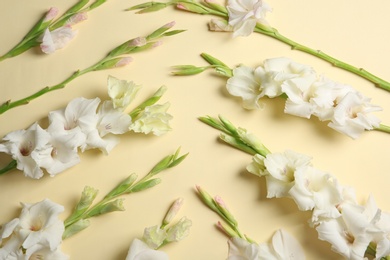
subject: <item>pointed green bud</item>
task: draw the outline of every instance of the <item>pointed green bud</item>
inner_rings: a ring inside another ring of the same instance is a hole
[[[148,180],[137,184],[130,189],[129,192],[137,192],[145,190],[153,187],[161,183],[161,179],[157,178],[149,180]]]
[[[179,2],[176,6],[177,8],[182,10],[187,11],[194,13],[201,14],[210,14],[210,12],[208,8],[198,3],[194,2],[193,3],[187,2]]]
[[[123,203],[124,199],[116,199],[116,200],[108,202],[102,205],[100,205],[91,210],[87,215],[86,218],[88,218],[104,214],[116,211],[124,211],[125,209],[123,205]]]
[[[89,220],[81,219],[80,220],[67,227],[66,228],[62,236],[63,240],[64,239],[68,238],[81,231],[88,227],[90,225],[90,221]]]
[[[236,148],[249,154],[254,155],[257,153],[254,149],[247,145],[242,142],[236,138],[224,133],[221,133],[219,138],[228,144]]]
[[[221,213],[229,223],[233,226],[237,226],[237,222],[232,214],[231,214],[222,198],[219,196],[215,196],[214,201],[220,215]]]
[[[225,15],[228,16],[228,12],[225,6],[218,4],[212,0],[204,0],[204,4],[210,8],[221,13],[227,14]]]
[[[177,76],[181,76],[186,75],[184,76],[191,75],[195,75],[201,73],[207,69],[209,67],[198,67],[191,65],[179,65],[172,68],[176,70],[177,71],[173,71],[172,74]]]
[[[153,4],[149,6],[144,8],[137,12],[135,13],[139,14],[148,13],[158,11],[165,8],[166,6],[167,8],[167,4],[163,3],[155,2],[156,3],[151,3]],[[129,10],[131,9],[126,9]]]
[[[248,133],[246,129],[238,127],[237,132],[241,140],[246,144],[252,148],[259,154],[260,154],[265,157],[270,152],[254,134]]]
[[[171,22],[166,24],[156,30],[147,36],[146,39],[149,40],[157,39],[157,38],[161,37],[161,35],[173,27],[176,23],[173,21]]]
[[[218,116],[220,120],[223,125],[228,131],[229,132],[234,136],[239,135],[237,134],[237,130],[236,128],[229,120],[224,117],[220,115]]]
[[[223,222],[218,221],[217,226],[220,230],[221,230],[230,238],[235,237],[239,237],[239,234],[230,227],[230,226]]]
[[[93,70],[96,71],[102,70],[109,69],[126,66],[131,63],[133,59],[130,57],[122,57],[120,58],[115,58],[108,60],[102,62],[94,66]]]
[[[147,8],[152,6],[156,4],[161,4],[157,2],[144,2],[146,3],[139,4],[126,9],[124,10],[127,11],[142,9]]]
[[[126,193],[127,190],[129,190],[137,178],[138,177],[137,174],[133,173],[121,182],[111,191],[105,196],[105,199],[108,199],[113,198],[122,194]]]
[[[218,208],[217,208],[213,199],[206,191],[199,186],[197,184],[196,189],[200,197],[205,204],[211,209],[216,212],[218,212]]]
[[[94,9],[98,7],[107,1],[108,0],[95,0],[95,2],[91,4],[88,8],[90,10]]]

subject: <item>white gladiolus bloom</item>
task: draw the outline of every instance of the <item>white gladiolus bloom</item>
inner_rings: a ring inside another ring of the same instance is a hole
[[[229,18],[229,24],[232,26],[234,31],[233,36],[247,36],[251,34],[254,30],[256,23],[261,23],[267,25],[265,18],[267,12],[271,11],[270,6],[262,0],[228,0],[227,7]]]
[[[314,110],[313,114],[317,117],[322,121],[330,120],[333,116],[334,112],[334,108],[339,104],[342,99],[347,93],[356,91],[351,86],[338,83],[324,77],[322,77],[313,83],[315,91],[315,95],[311,98],[310,102],[314,105]]]
[[[114,108],[118,108],[125,109],[134,99],[138,91],[141,87],[141,86],[135,84],[135,83],[131,81],[129,82],[125,80],[120,80],[114,77],[110,76],[108,78],[108,94],[111,99],[113,103]]]
[[[167,111],[170,105],[168,102],[162,105],[155,105],[150,106],[146,107],[145,109],[139,116],[131,125],[129,129],[137,133],[141,132],[145,134],[153,133],[155,135],[159,136],[171,130],[171,128],[169,125],[169,121],[173,118],[172,115],[168,114]]]
[[[296,203],[301,211],[314,210],[315,219],[318,219],[317,214],[321,214],[321,216],[334,218],[339,216],[339,213],[336,207],[341,201],[340,189],[336,179],[329,174],[316,169],[313,167],[309,166],[300,168],[295,171],[295,185],[290,189],[289,193]]]
[[[56,133],[51,133],[50,144],[51,145],[50,149],[45,150],[45,153],[40,153],[39,157],[41,161],[41,167],[45,169],[51,176],[53,176],[63,171],[72,167],[80,162],[80,159],[78,153],[78,146],[82,144],[79,139],[76,138],[76,133],[69,132],[60,134]],[[82,140],[85,141],[85,139]]]
[[[17,169],[18,169],[24,172],[25,176],[37,179],[41,178],[43,175],[41,168],[40,154],[45,154],[50,147],[48,144],[51,136],[36,123],[35,123],[26,130],[19,130],[12,132],[8,134],[3,138],[2,149],[13,157],[12,158],[17,161]]]
[[[243,107],[247,109],[253,109],[262,108],[263,106],[259,101],[260,98],[264,96],[264,92],[261,86],[262,82],[261,75],[257,73],[257,71],[252,68],[244,66],[239,66],[233,70],[233,77],[229,78],[226,86],[229,93],[234,96],[241,97],[243,101]]]
[[[272,244],[264,243],[259,245],[250,243],[243,239],[238,237],[231,238],[228,242],[229,246],[229,255],[227,260],[253,260],[257,259],[262,260],[304,260],[305,258],[304,252],[298,242],[290,235],[286,231],[282,230],[278,230],[272,238]]]
[[[342,206],[341,215],[339,218],[321,222],[317,228],[316,228],[319,234],[319,238],[332,244],[332,248],[333,250],[350,259],[364,259],[365,252],[369,244],[372,243],[376,246],[376,259],[389,255],[390,251],[390,214],[383,212],[379,209],[377,207],[372,197],[371,196],[364,207],[356,204],[349,204],[347,203]]]
[[[267,190],[267,198],[278,197],[290,197],[288,192],[294,184],[295,180],[295,173],[297,169],[310,165],[311,157],[288,150],[283,153],[278,153],[268,154],[264,160],[264,164],[268,173],[265,177],[266,177]]]
[[[50,112],[48,116],[50,124],[47,131],[52,132],[60,133],[58,134],[69,132],[75,133],[75,138],[81,143],[81,148],[83,151],[86,147],[85,141],[89,133],[96,130],[96,126],[98,122],[97,109],[100,102],[99,98],[92,99],[78,98],[71,100],[65,108],[55,111]]]
[[[62,240],[62,235],[64,231],[64,224],[57,216],[64,211],[64,207],[49,200],[48,198],[42,201],[34,204],[22,204],[23,208],[19,218],[20,222],[18,226],[15,230],[19,236],[23,238],[23,242],[22,246],[27,249],[37,244],[48,246],[51,250],[55,250],[60,244]]]
[[[234,237],[229,240],[228,239],[229,251],[227,260],[245,260],[260,259],[260,247],[258,244],[250,243],[244,239],[238,237]]]
[[[302,84],[309,85],[308,81],[313,83],[317,76],[313,68],[309,66],[295,62],[289,58],[283,57],[276,57],[278,58],[266,59],[263,64],[264,78],[261,85],[267,90],[267,96],[272,97],[278,96],[283,93],[282,87],[288,88],[289,85],[298,85]]]
[[[380,121],[377,117],[368,114],[372,112],[381,111],[382,109],[378,106],[373,105],[369,103],[370,99],[364,96],[356,91],[347,93],[337,106],[336,105],[332,119],[328,126],[355,139],[360,136],[360,134],[364,132],[364,130],[371,130],[375,127],[379,127]]]
[[[60,249],[58,246],[58,248],[54,250],[50,250],[50,248],[46,247],[43,246],[38,244],[30,248],[26,251],[25,259],[34,260],[48,259],[59,260],[68,260],[70,256],[65,255]]]
[[[98,118],[97,123],[94,129],[88,133],[86,143],[85,149],[89,149],[96,148],[100,149],[103,153],[107,154],[119,143],[119,139],[114,135],[118,134],[122,134],[128,131],[131,123],[131,117],[118,109],[114,109],[112,101],[104,101],[99,108],[97,115]]]
[[[149,259],[158,260],[167,260],[169,259],[168,255],[164,252],[156,250],[149,248],[147,244],[146,244],[142,241],[138,239],[134,239],[131,245],[130,246],[126,260],[145,260]]]
[[[52,31],[48,29],[46,29],[44,33],[42,38],[42,42],[40,46],[41,49],[43,53],[49,54],[54,53],[56,50],[64,48],[75,36],[77,31],[73,31],[70,25],[66,25],[62,27],[60,27]]]

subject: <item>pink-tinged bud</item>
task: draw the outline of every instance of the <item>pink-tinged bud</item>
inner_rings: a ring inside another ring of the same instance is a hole
[[[166,225],[170,223],[177,214],[180,209],[182,206],[184,201],[183,198],[177,198],[179,199],[175,200],[171,207],[169,209],[163,221],[163,225]]]
[[[124,57],[120,59],[115,65],[115,67],[122,67],[127,65],[133,61],[134,60],[130,57]]]
[[[173,22],[168,23],[162,27],[166,28],[173,28],[171,27],[175,26],[176,22],[175,21],[171,21]]]
[[[219,222],[215,225],[230,238],[235,237],[239,237],[239,235],[228,225],[222,222],[218,221]]]
[[[55,18],[57,15],[59,11],[58,8],[54,7],[53,7],[51,8],[50,8],[45,17],[43,21],[44,22],[49,21]]]
[[[177,4],[176,7],[177,8],[182,10],[189,11],[185,6],[181,4]]]
[[[130,48],[131,47],[139,47],[144,46],[147,42],[146,38],[144,37],[138,37],[134,39],[129,43]]]
[[[163,44],[163,42],[161,41],[157,41],[151,46],[153,47],[157,47]]]
[[[227,207],[225,203],[221,197],[220,196],[216,196],[215,195],[214,200],[221,208],[227,209]]]
[[[82,13],[77,13],[68,19],[67,23],[65,24],[70,25],[74,25],[78,23],[88,19],[88,16],[86,12],[80,12]]]

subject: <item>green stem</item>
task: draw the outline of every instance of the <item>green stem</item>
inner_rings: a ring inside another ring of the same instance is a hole
[[[334,66],[345,70],[353,73],[370,81],[376,85],[374,86],[390,91],[390,83],[378,77],[362,68],[358,68],[335,58],[321,51],[310,48],[304,45],[298,43],[286,37],[281,34],[274,28],[263,28],[263,26],[258,24],[255,29],[255,33],[256,32],[269,36],[278,40],[290,46],[294,50],[298,50],[310,54],[323,60],[328,62]]]
[[[16,107],[28,104],[31,101],[49,92],[60,89],[64,88],[69,82],[82,75],[90,71],[89,69],[85,69],[87,70],[73,72],[73,74],[62,82],[56,85],[50,87],[46,87],[38,91],[33,94],[21,99],[12,102],[8,101],[4,103],[0,106],[0,114],[2,114],[7,111],[15,107]]]
[[[17,165],[17,164],[16,160],[12,160],[7,166],[1,169],[0,170],[0,175],[12,170],[16,169]]]
[[[380,124],[379,127],[372,129],[374,130],[381,131],[386,133],[390,133],[390,126],[384,125],[385,124]]]

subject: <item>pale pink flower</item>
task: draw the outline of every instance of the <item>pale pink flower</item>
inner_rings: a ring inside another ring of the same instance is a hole
[[[66,25],[64,26],[51,31],[47,28],[44,33],[42,38],[42,42],[40,45],[42,52],[49,54],[54,53],[56,50],[64,48],[75,36],[77,31],[73,31],[70,25]]]

